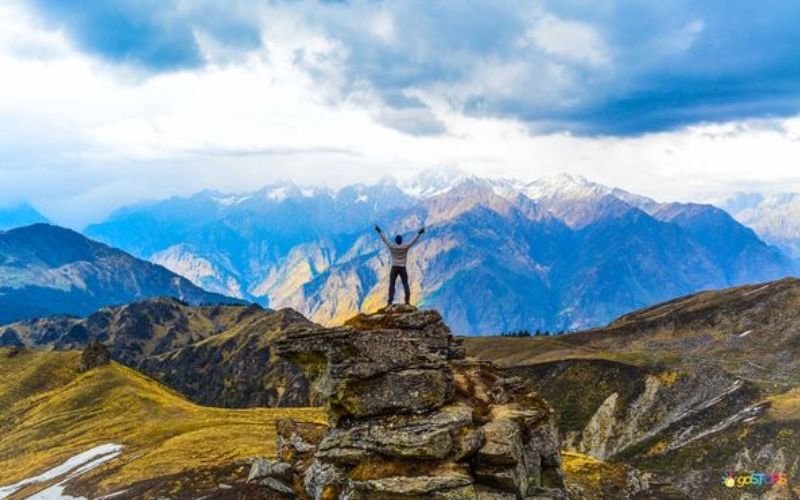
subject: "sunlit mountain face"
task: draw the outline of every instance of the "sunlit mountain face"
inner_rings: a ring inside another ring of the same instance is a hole
[[[793,273],[790,259],[721,209],[709,205],[664,203],[575,176],[559,175],[530,182],[459,175],[455,173],[430,173],[405,182],[388,180],[372,185],[352,185],[339,190],[300,187],[290,183],[275,184],[254,192],[231,194],[212,192],[121,208],[104,222],[87,227],[86,235],[164,266],[208,290],[258,302],[274,308],[291,306],[316,322],[334,324],[359,311],[372,309],[386,301],[388,254],[371,228],[378,223],[391,233],[409,233],[424,225],[429,230],[410,258],[413,301],[442,311],[448,324],[458,333],[485,334],[524,329],[558,332],[603,324],[622,313],[695,291],[779,278]]]

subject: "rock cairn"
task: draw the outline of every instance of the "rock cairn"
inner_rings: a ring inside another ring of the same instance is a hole
[[[282,485],[271,489],[286,495],[285,484],[297,497],[319,499],[400,499],[423,498],[470,499],[566,499],[556,426],[552,409],[541,398],[525,390],[519,381],[502,378],[491,363],[465,358],[460,341],[453,337],[438,312],[405,306],[391,306],[369,315],[358,315],[339,328],[291,329],[276,345],[276,354],[302,367],[313,387],[325,399],[330,426],[281,420],[277,423],[279,463],[254,463],[252,479],[268,486],[277,479]]]

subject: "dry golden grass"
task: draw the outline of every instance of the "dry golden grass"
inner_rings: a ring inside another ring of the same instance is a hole
[[[563,354],[570,354],[577,355],[575,346],[569,345],[553,337],[539,336],[535,337],[520,338],[506,337],[502,338],[494,337],[466,337],[465,344],[468,354],[492,361],[501,366],[515,366],[536,363],[551,359],[564,359]],[[587,349],[582,349],[584,357],[593,354],[593,350]]]
[[[800,386],[787,392],[768,398],[768,400],[771,404],[768,412],[768,416],[775,420],[781,421],[800,420]]]
[[[78,373],[79,352],[27,352],[8,359],[0,349],[0,484],[10,484],[52,468],[70,457],[104,443],[116,443],[124,446],[123,455],[90,474],[98,478],[97,493],[104,494],[146,479],[232,463],[259,456],[275,456],[275,419],[285,417],[324,423],[324,413],[316,408],[268,409],[225,409],[204,407],[193,404],[175,392],[135,371],[115,363],[84,373]]]
[[[502,367],[522,366],[566,360],[606,360],[639,366],[657,364],[661,366],[675,364],[679,359],[669,353],[653,352],[633,347],[618,351],[613,351],[578,345],[573,345],[553,337],[542,336],[520,338],[506,337],[465,337],[465,345],[467,354],[491,361]]]
[[[627,489],[627,469],[621,465],[604,462],[588,456],[576,453],[562,452],[563,468],[566,482],[580,487],[587,498],[613,498]]]

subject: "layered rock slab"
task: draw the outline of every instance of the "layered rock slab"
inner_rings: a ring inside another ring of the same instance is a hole
[[[566,498],[553,410],[537,395],[527,392],[520,382],[502,378],[492,364],[464,357],[460,341],[453,337],[438,312],[405,306],[391,306],[372,314],[360,314],[338,328],[293,329],[275,344],[275,354],[301,367],[326,403],[330,428],[314,433],[313,443],[308,441],[302,457],[280,452],[281,458],[292,464],[294,493],[303,498],[396,499],[431,498]],[[291,440],[289,423],[278,423],[279,449]]]

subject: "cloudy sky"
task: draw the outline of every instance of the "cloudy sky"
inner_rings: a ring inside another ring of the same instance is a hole
[[[376,180],[389,174],[402,178],[430,168],[456,168],[481,175],[531,179],[559,172],[577,173],[662,200],[714,200],[739,190],[800,190],[800,3],[782,0],[678,1],[557,0],[549,1],[481,0],[418,0],[330,2],[228,0],[5,0],[0,3],[0,205],[29,200],[55,221],[76,227],[100,218],[121,204],[208,189],[243,191],[277,180],[333,185]]]

